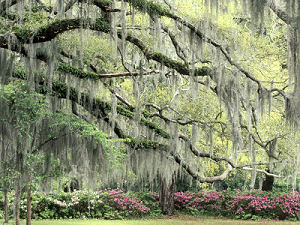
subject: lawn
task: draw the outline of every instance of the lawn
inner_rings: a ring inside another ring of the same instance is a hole
[[[214,218],[199,218],[188,216],[181,216],[177,217],[158,219],[152,219],[130,220],[43,220],[33,221],[31,225],[214,225],[218,224],[225,225],[267,225],[293,225],[300,224],[300,222],[278,221],[267,221],[263,220],[259,221],[239,220],[235,220]],[[25,225],[25,220],[20,224]]]

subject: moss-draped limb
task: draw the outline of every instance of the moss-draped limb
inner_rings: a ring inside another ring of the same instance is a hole
[[[153,60],[162,64],[167,67],[175,70],[179,73],[183,75],[189,75],[192,73],[191,72],[187,66],[182,62],[177,60],[174,60],[167,56],[161,53],[157,52],[152,52],[142,41],[137,38],[130,35],[126,35],[126,40],[130,42],[139,48],[143,53],[148,60]],[[196,69],[194,73],[195,76],[206,76],[210,75],[211,71],[210,67],[205,66],[200,68],[196,68]],[[120,33],[117,35],[121,38],[122,38],[122,34]]]
[[[111,111],[111,104],[107,102],[102,101],[101,99],[97,98],[90,99],[87,93],[80,93],[81,99],[78,98],[79,92],[75,88],[71,87],[69,89],[69,99],[84,107],[86,110],[90,111],[93,115],[99,119],[103,119],[109,123],[108,113],[106,112]],[[128,139],[128,143],[131,147],[135,146],[139,146],[139,148],[150,148],[150,146],[159,146],[162,148],[166,148],[159,145],[159,142],[149,140],[139,141],[138,145],[137,142],[132,140],[135,139],[127,135],[117,126],[114,129],[119,138]],[[68,94],[68,87],[65,83],[57,81],[52,82],[52,94],[53,94],[60,98],[67,98]],[[158,135],[165,138],[169,138],[169,134],[165,130],[161,129],[158,125],[144,118],[141,118],[140,124],[145,126],[154,131]],[[134,119],[134,112],[127,109],[123,106],[119,105],[117,107],[117,113],[121,115],[130,119]],[[49,92],[48,88],[44,80],[41,80],[39,92],[45,94]],[[26,74],[23,70],[19,70],[14,73],[15,77],[22,79],[26,79]],[[227,161],[216,157],[212,160],[218,161],[219,160]],[[197,155],[201,157],[201,155]]]
[[[146,11],[149,15],[152,15],[151,11],[146,7],[149,5],[155,5],[155,9],[156,8],[160,10],[155,10],[155,14],[158,16],[162,16],[170,18],[188,28],[200,39],[210,44],[216,48],[219,49],[230,65],[231,65],[237,69],[248,78],[257,84],[260,89],[264,88],[260,81],[251,73],[245,69],[238,63],[232,59],[232,58],[223,46],[211,38],[206,35],[200,30],[196,28],[193,24],[171,12],[171,10],[163,7],[158,3],[154,3],[153,1],[149,0],[125,0],[130,3],[136,8],[142,11]],[[197,72],[196,71],[196,75],[201,76],[201,74],[206,74],[207,71],[208,73],[209,68],[205,66],[204,71],[201,67],[201,70]],[[279,93],[285,97],[285,92],[281,92]]]
[[[99,74],[95,72],[85,71],[76,67],[70,65],[62,62],[59,62],[58,65],[57,70],[63,73],[71,74],[72,75],[77,77],[81,79],[90,79],[95,80],[112,78],[127,77],[141,76],[140,72],[125,72],[117,73],[103,74]],[[148,75],[153,74],[158,72],[155,71],[146,71],[142,74],[144,75]],[[96,68],[95,71],[97,71]]]
[[[170,12],[168,8],[156,3],[152,1],[146,0],[125,0],[128,2],[135,8],[143,12],[145,12],[152,16],[156,15],[157,16],[167,16]]]
[[[56,20],[46,25],[41,27],[34,31],[26,29],[16,28],[15,30],[15,34],[22,44],[37,43],[49,41],[53,39],[58,35],[67,31],[82,28],[100,31],[102,32],[109,33],[110,31],[110,26],[107,20],[102,17],[98,17],[95,22],[92,22],[91,19],[80,18],[74,19],[64,19]]]
[[[169,146],[153,140],[145,139],[138,140],[128,135],[119,127],[117,121],[114,127],[114,131],[120,139],[125,139],[124,143],[137,151],[140,150],[151,150],[163,152],[168,156],[173,158],[175,162],[183,168],[189,174],[200,182],[213,182],[223,177],[223,174],[219,176],[204,178],[199,176],[199,174],[190,167],[188,163],[183,160],[179,155],[169,150]],[[92,99],[93,103],[92,105],[86,93],[80,93],[74,88],[70,87],[69,93],[70,91],[69,99],[74,102],[82,106],[98,119],[102,119],[109,124],[112,123],[106,111],[110,108],[109,104],[102,101],[96,98]],[[68,94],[68,88],[66,84],[55,80],[52,84],[52,90],[49,90],[47,85],[45,81],[41,79],[40,86],[37,91],[43,94],[49,94],[49,92],[59,98],[67,98]],[[14,76],[21,79],[26,79],[26,73],[21,70],[14,73]],[[78,97],[81,96],[81,98]]]
[[[289,15],[286,11],[281,8],[277,4],[275,0],[267,0],[267,4],[270,8],[278,17],[279,18],[287,24],[289,25],[296,26],[296,22],[294,18]]]
[[[151,149],[157,151],[161,151],[168,156],[173,158],[175,162],[183,168],[187,173],[200,182],[212,182],[224,180],[232,170],[232,168],[247,169],[245,166],[238,166],[233,164],[232,162],[225,158],[212,157],[207,154],[202,155],[194,148],[189,140],[185,137],[179,137],[188,142],[192,151],[196,156],[201,157],[209,158],[215,161],[215,162],[224,161],[229,164],[227,169],[220,175],[211,177],[202,177],[186,162],[177,154],[170,150],[168,145],[155,141],[147,139],[142,139],[138,140],[133,137],[126,134],[119,126],[117,121],[115,121],[114,132],[120,138],[125,140],[124,142],[130,147],[136,150],[147,150]],[[38,92],[47,95],[51,94],[56,96],[59,98],[68,98],[72,101],[80,105],[88,111],[99,120],[103,120],[112,126],[112,122],[109,117],[108,111],[111,111],[111,104],[103,101],[98,98],[89,98],[88,93],[81,93],[72,87],[68,87],[64,82],[54,81],[52,84],[52,88],[50,91],[45,79],[40,79],[39,83]],[[133,113],[121,106],[117,106],[117,112],[122,115],[127,117],[133,120]],[[20,79],[26,79],[26,74],[23,69],[13,72],[13,76]],[[155,130],[155,124],[151,125],[146,125],[149,121],[142,119],[141,122],[149,128]],[[168,133],[164,131],[167,139]],[[157,130],[161,132],[162,130]],[[262,170],[261,172],[266,172]],[[277,175],[271,174],[273,176]]]
[[[231,160],[225,157],[220,157],[214,156],[210,154],[204,153],[199,152],[187,137],[183,135],[179,135],[179,138],[185,141],[193,154],[198,157],[205,158],[209,158],[216,162],[224,161],[230,165],[226,171],[222,175],[213,177],[201,177],[196,173],[193,172],[189,165],[184,162],[179,156],[172,152],[168,150],[168,145],[162,144],[156,141],[146,139],[138,140],[128,135],[115,123],[114,131],[119,138],[126,139],[125,143],[132,148],[137,149],[151,149],[164,151],[171,155],[176,162],[180,163],[183,168],[194,178],[201,182],[214,182],[218,180],[224,180],[230,172],[232,168],[236,168],[243,169],[246,165],[238,165],[234,164]],[[81,99],[78,99],[78,91],[74,88],[70,87],[70,94],[69,98],[73,101],[82,106],[89,111],[96,117],[99,119],[104,119],[107,123],[111,123],[111,122],[108,116],[107,111],[111,111],[111,104],[103,101],[97,98],[91,100],[94,102],[90,102],[90,100],[87,93],[80,93]],[[154,123],[142,117],[140,124],[145,126],[152,130],[157,134],[165,138],[169,138],[169,134]],[[52,90],[58,98],[67,98],[67,85],[61,82],[54,82]],[[117,107],[117,113],[130,119],[134,119],[134,113],[119,104]],[[23,78],[26,76],[22,71],[19,76]]]
[[[44,42],[49,41],[53,39],[58,35],[67,31],[78,29],[81,27],[106,33],[110,33],[110,26],[108,22],[105,18],[101,17],[96,20],[93,24],[90,19],[68,19],[58,20],[41,27],[35,31],[31,31],[26,29],[16,29],[14,35],[18,38],[19,42],[19,46],[23,46],[23,44],[36,43]],[[167,67],[175,70],[183,75],[191,75],[189,68],[182,62],[177,60],[172,59],[164,54],[157,52],[153,52],[140,40],[128,34],[125,39],[130,42],[139,48],[143,53],[148,60],[153,60],[157,62],[162,64]],[[209,67],[204,67],[200,68],[196,68],[195,72],[195,76],[206,76],[210,74],[211,70]],[[9,42],[8,38],[3,35],[0,35],[0,47],[5,48],[10,48]],[[122,39],[122,34],[120,33],[117,35]]]
[[[218,180],[222,180],[226,178],[230,171],[226,170],[223,174],[219,176],[209,177],[201,177],[197,172],[193,170],[191,166],[186,162],[177,154],[169,150],[169,146],[153,140],[145,139],[138,140],[128,135],[119,127],[117,121],[114,127],[114,131],[119,138],[125,139],[124,143],[137,151],[142,150],[151,150],[163,152],[168,156],[173,158],[176,163],[186,170],[187,173],[200,182],[213,182]],[[81,98],[78,99],[79,93],[76,89],[71,87],[69,91],[70,91],[69,99],[75,102],[83,107],[87,110],[94,116],[98,119],[102,119],[109,124],[112,123],[106,111],[110,108],[110,104],[104,102],[99,99],[94,99],[92,100],[94,104],[91,105],[91,103],[86,93],[80,93]],[[58,81],[53,81],[51,93],[59,98],[67,98],[68,89],[67,85],[63,83]],[[47,85],[46,85],[45,81],[41,81],[39,90],[37,91],[43,94],[48,94],[49,90]],[[15,77],[22,79],[26,79],[26,73],[21,70],[14,73]]]
[[[83,71],[83,70],[70,65],[62,62],[59,62],[57,68],[57,70],[63,73],[71,74],[72,75],[78,77],[76,78],[84,79],[88,79],[97,80],[103,78],[104,78],[96,73],[87,71]]]
[[[93,107],[88,109],[91,111],[98,111],[102,117],[107,116],[106,111],[111,111],[111,103],[106,102],[101,100],[102,99],[96,98],[90,99],[87,93],[81,93],[81,99],[78,99],[78,92],[75,88],[71,87],[69,89],[69,99],[77,103],[84,102],[85,107]],[[154,131],[158,135],[164,138],[169,138],[169,133],[164,130],[157,125],[157,124],[150,121],[145,118],[141,118],[140,125],[145,126]],[[68,92],[68,86],[62,82],[54,81],[52,85],[52,90],[55,94],[57,96],[61,98],[67,98]],[[117,114],[121,115],[130,119],[134,119],[134,110],[125,108],[123,105],[117,104]],[[15,72],[14,76],[22,79],[26,79],[26,74],[23,70],[19,70]],[[47,90],[39,90],[45,94]],[[41,85],[41,88],[45,88],[45,85]]]

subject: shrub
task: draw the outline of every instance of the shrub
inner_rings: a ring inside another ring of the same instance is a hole
[[[91,192],[79,191],[71,193],[48,193],[50,194],[35,192],[32,195],[32,215],[34,219],[52,219],[87,218],[121,219],[126,218],[149,216],[155,217],[161,215],[161,211],[159,207],[159,197],[157,193],[145,192],[135,192],[125,193],[121,190],[101,190],[97,192]],[[194,215],[202,215],[200,214],[222,216],[239,219],[251,219],[255,220],[260,218],[267,219],[280,219],[299,220],[300,208],[300,192],[282,193],[256,191],[238,191],[229,191],[215,192],[201,191],[196,193],[190,192],[178,192],[174,194],[174,201],[176,210]],[[21,201],[21,217],[25,219],[26,213],[26,196],[24,195]],[[3,217],[3,203],[0,197],[0,218]],[[11,206],[13,199],[12,192],[9,196]]]
[[[256,219],[260,218],[269,219],[282,219],[298,220],[300,211],[300,196],[299,192],[279,194],[279,193],[264,192],[256,190],[254,191],[243,191],[245,192],[237,191],[231,192],[227,191],[219,192],[197,192],[199,193],[181,192],[175,193],[175,205],[176,209],[185,211],[194,215],[198,213],[201,214],[220,215],[228,217],[232,217],[242,219]]]
[[[150,209],[140,202],[138,198],[129,196],[131,194],[126,194],[119,190],[102,190],[97,192],[92,192],[78,191],[71,193],[64,193],[64,192],[55,194],[53,193],[48,194],[44,193],[34,192],[32,195],[32,217],[35,219],[62,219],[85,218],[119,219],[133,217],[138,217],[150,214]],[[26,218],[26,202],[27,204],[26,196],[23,196],[21,201],[20,214],[21,218]]]

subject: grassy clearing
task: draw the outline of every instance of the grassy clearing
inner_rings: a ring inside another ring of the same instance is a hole
[[[130,220],[47,220],[33,221],[31,225],[214,225],[218,224],[225,225],[293,225],[300,224],[300,222],[278,221],[252,221],[234,220],[214,218],[198,218],[190,216],[182,216],[178,217],[165,217],[161,219],[152,219]],[[25,225],[25,220],[20,224]]]

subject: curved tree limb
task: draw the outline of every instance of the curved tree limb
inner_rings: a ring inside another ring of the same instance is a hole
[[[178,61],[172,60],[168,58],[166,60],[165,56],[159,53],[151,52],[146,50],[145,52],[140,48],[149,60],[150,59],[151,59],[159,62],[172,68],[177,70],[178,72],[178,69],[182,71],[188,75],[190,72],[188,68],[184,68],[185,65],[181,64],[183,63],[178,63]],[[52,34],[53,32],[53,37],[54,39],[58,33],[64,32],[64,26],[60,27],[58,24],[54,24],[58,26],[50,27],[52,26],[50,26],[43,30],[41,29],[39,32],[35,33],[33,37],[34,43],[46,41],[43,35],[48,36],[49,30]],[[77,29],[72,26],[73,24],[71,24],[71,27],[65,30],[65,31],[73,29]],[[29,39],[23,39],[26,41],[23,43],[30,43]],[[75,24],[79,22],[77,21],[71,21]],[[132,39],[130,40],[136,41],[133,37],[131,37]],[[80,26],[82,25],[81,21],[79,21]],[[100,29],[97,27],[95,27],[95,29]],[[19,39],[22,40],[23,36]],[[179,67],[181,68],[176,68]]]
[[[223,46],[219,44],[207,36],[194,26],[180,17],[171,13],[170,10],[156,3],[146,0],[127,0],[127,2],[131,3],[133,7],[137,8],[138,10],[145,11],[150,15],[154,15],[165,16],[175,20],[187,27],[197,35],[201,39],[211,44],[215,47],[219,49],[230,64],[236,68],[247,77],[256,83],[257,83],[259,88],[263,87],[260,81],[254,77],[251,73],[243,68],[236,62],[230,57],[228,53]],[[158,54],[152,54],[145,52],[143,47],[140,47],[143,45],[137,45],[143,52],[148,59],[151,59],[162,63],[168,67],[175,67],[179,66],[162,57]],[[268,0],[267,3],[270,8],[284,21],[289,24],[291,23],[291,19],[286,12],[281,9],[275,4],[274,0]],[[108,8],[111,2],[111,1],[94,0],[90,3],[99,7],[105,12]],[[5,1],[1,3],[3,6],[0,5],[0,12],[1,14],[1,9],[5,9],[3,4],[7,2]],[[281,90],[273,90],[278,91],[281,95],[285,97],[285,93]],[[180,70],[183,74],[187,75],[186,69],[184,70]],[[49,32],[48,35],[52,33],[56,36],[56,32]],[[206,67],[205,75],[209,75],[206,73],[208,72]],[[15,0],[10,4],[16,4]],[[136,40],[131,40],[137,44]],[[178,67],[182,68],[182,64]]]
[[[188,67],[189,65],[187,59],[187,55],[183,48],[181,48],[181,47],[177,40],[176,39],[175,35],[171,32],[169,28],[163,24],[161,24],[162,29],[167,33],[170,39],[171,40],[174,47],[177,55],[180,59],[184,61],[185,65]]]
[[[255,171],[263,173],[267,175],[268,176],[277,177],[278,178],[283,177],[275,174],[273,174],[268,172],[264,170],[251,168],[248,167],[244,167],[241,169],[249,171],[255,170]]]
[[[239,168],[232,163],[229,159],[223,158],[219,158],[212,156],[209,157],[215,161],[226,161],[229,165],[228,167],[221,175],[212,177],[200,177],[199,174],[192,170],[190,166],[178,155],[172,152],[170,152],[168,146],[155,141],[149,140],[137,140],[125,134],[123,130],[118,126],[118,123],[115,123],[114,130],[118,137],[124,139],[126,144],[135,149],[152,149],[166,152],[172,156],[176,162],[186,170],[188,174],[189,174],[200,182],[212,182],[224,180],[228,175],[231,172],[232,168]],[[70,100],[80,105],[93,114],[96,118],[101,119],[110,124],[112,123],[106,111],[110,110],[110,104],[102,101],[97,98],[92,99],[92,105],[87,93],[80,93],[74,88],[70,87]],[[52,87],[52,91],[57,97],[62,98],[67,98],[68,94],[67,95],[68,89],[67,85],[61,82],[54,81]],[[23,73],[16,73],[13,75],[19,78],[25,79],[26,75]],[[41,88],[38,90],[43,94],[47,94],[47,89]],[[40,85],[47,85],[44,80],[40,81]],[[201,157],[207,157],[209,156],[204,155]],[[81,98],[77,97],[81,96]],[[184,138],[183,136],[180,138]]]
[[[276,4],[275,0],[266,0],[267,4],[270,8],[278,17],[279,18],[284,22],[289,25],[293,25],[294,27],[295,20],[291,17],[290,17],[288,13],[282,9]]]
[[[245,69],[235,61],[232,58],[223,46],[207,36],[193,25],[187,21],[180,17],[172,13],[169,9],[164,7],[157,3],[154,3],[148,0],[144,0],[140,1],[136,0],[127,0],[125,1],[130,2],[133,6],[142,11],[146,11],[149,15],[155,14],[157,16],[162,16],[167,17],[176,21],[188,28],[193,32],[202,40],[210,44],[221,51],[221,52],[228,62],[228,63],[234,67],[238,70],[248,78],[257,84],[259,89],[263,89],[261,88],[267,89],[262,84],[255,76]],[[271,7],[279,13],[279,11],[284,19],[285,12],[278,9],[280,8],[276,7],[275,8],[274,0],[269,0],[274,3],[269,5]],[[282,90],[277,89],[272,91],[278,91],[279,94],[286,98],[286,95],[283,90]],[[155,10],[153,11],[151,7],[154,7],[155,5]]]
[[[13,33],[19,40],[20,44],[24,44],[37,43],[49,41],[53,39],[58,35],[67,31],[78,29],[82,26],[89,29],[103,32],[108,33],[110,32],[110,26],[107,21],[103,18],[98,18],[95,23],[92,23],[90,19],[66,19],[55,21],[46,26],[40,28],[34,32],[27,31],[25,36],[24,32],[20,33]],[[189,76],[190,72],[188,68],[183,63],[176,60],[171,59],[165,55],[157,52],[153,52],[140,40],[128,34],[126,40],[130,42],[139,48],[143,53],[148,60],[153,60],[160,63],[169,68],[175,70],[183,75]],[[208,76],[212,70],[208,67],[205,66],[201,68],[196,68],[194,75],[197,76]],[[9,48],[9,42],[4,35],[0,35],[0,47],[5,48]],[[122,34],[118,33],[118,37],[122,38]]]

